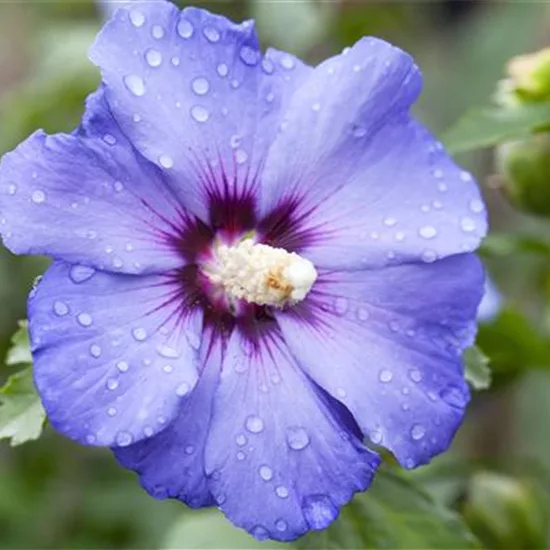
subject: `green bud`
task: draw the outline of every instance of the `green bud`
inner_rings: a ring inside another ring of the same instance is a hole
[[[550,134],[542,133],[525,138],[523,140],[506,143],[499,146],[496,151],[496,162],[498,172],[504,177],[503,190],[510,202],[516,207],[529,213],[541,216],[550,216]]]
[[[507,69],[509,75],[516,93],[522,98],[528,101],[535,101],[548,100],[550,97],[550,47],[537,52],[516,57],[511,59],[508,64]]]
[[[516,479],[506,475],[488,472],[479,472],[471,478],[462,511],[465,519],[472,530],[487,548],[518,550],[532,548],[547,548],[546,534],[548,519],[548,509],[540,490],[525,480]]]

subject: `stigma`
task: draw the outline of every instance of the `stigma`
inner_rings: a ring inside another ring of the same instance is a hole
[[[297,254],[256,242],[248,237],[231,246],[220,243],[214,247],[212,260],[204,268],[204,272],[212,284],[222,288],[228,300],[240,299],[252,304],[282,308],[288,305],[293,305],[303,300],[311,289],[317,277],[317,273],[313,263]]]

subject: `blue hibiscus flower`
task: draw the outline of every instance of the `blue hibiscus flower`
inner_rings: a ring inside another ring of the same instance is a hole
[[[91,48],[91,60],[101,68],[102,87],[89,98],[81,126],[75,133],[49,136],[39,131],[3,158],[0,170],[1,230],[6,246],[18,254],[47,254],[55,260],[28,300],[36,384],[53,427],[81,443],[112,447],[121,464],[137,472],[145,489],[155,498],[175,497],[194,507],[218,505],[231,520],[257,537],[290,540],[330,524],[354,493],[367,488],[381,459],[363,440],[388,448],[405,468],[413,468],[446,449],[462,419],[469,395],[463,376],[460,354],[472,341],[484,277],[479,260],[472,254],[486,231],[485,209],[473,179],[453,163],[441,146],[409,113],[421,87],[421,74],[409,55],[383,41],[369,37],[313,69],[287,53],[271,50],[261,54],[252,22],[239,25],[200,9],[179,10],[172,4],[156,0],[118,10]]]

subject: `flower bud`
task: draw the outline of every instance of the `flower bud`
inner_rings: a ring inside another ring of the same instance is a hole
[[[548,519],[548,510],[539,491],[535,487],[525,480],[515,479],[507,475],[488,472],[479,472],[473,476],[470,481],[466,498],[463,508],[464,517],[472,530],[487,548],[512,548],[516,549],[531,548],[546,548],[546,526]]]
[[[550,134],[543,133],[528,137],[522,140],[506,143],[499,146],[496,151],[496,158],[497,170],[504,178],[503,189],[506,196],[516,207],[529,213],[541,216],[550,216]]]

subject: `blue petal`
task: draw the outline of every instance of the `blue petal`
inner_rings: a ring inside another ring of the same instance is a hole
[[[213,396],[218,384],[221,361],[221,349],[218,342],[212,342],[207,334],[203,339],[201,348],[203,356],[204,367],[200,379],[192,392],[182,403],[176,419],[165,430],[153,437],[128,447],[114,450],[116,457],[123,466],[136,471],[139,475],[142,486],[155,498],[176,498],[193,507],[210,506],[216,504],[209,490],[204,469],[204,448],[210,425]]]
[[[178,234],[175,225],[180,219],[177,202],[155,167],[137,155],[111,117],[101,89],[89,98],[82,128],[77,134],[48,136],[39,130],[12,152],[5,155],[0,166],[0,206],[2,217],[0,229],[6,246],[17,254],[45,254],[74,263],[83,263],[107,270],[130,273],[157,272],[182,265],[182,259],[174,249],[170,236]]]
[[[29,302],[29,325],[33,353],[35,381],[49,419],[56,429],[81,443],[106,446],[123,446],[153,435],[166,427],[177,412],[182,397],[192,389],[197,379],[197,354],[194,348],[200,335],[202,313],[184,311],[178,289],[167,276],[138,277],[97,272],[88,267],[57,262],[50,268],[31,295]]]
[[[427,262],[453,254],[474,250],[486,232],[485,209],[472,176],[457,167],[430,134],[407,114],[421,86],[419,70],[408,55],[380,40],[364,38],[345,54],[328,60],[317,67],[307,81],[293,96],[285,116],[284,128],[271,148],[263,175],[262,213],[274,219],[271,212],[286,208],[291,217],[288,234],[280,234],[274,244],[285,247],[295,242],[295,235],[301,236],[300,251],[318,266],[330,269],[357,269],[423,259]]]
[[[276,332],[261,334],[251,341],[235,330],[230,339],[225,355],[220,384],[214,403],[214,413],[206,449],[206,468],[212,493],[221,509],[235,524],[245,529],[258,539],[271,538],[285,541],[294,539],[311,529],[324,529],[337,517],[339,508],[348,502],[356,491],[361,491],[368,487],[379,462],[378,456],[364,447],[357,435],[342,419],[341,412],[332,408],[330,399],[321,393],[302,372]]]
[[[276,133],[281,109],[309,69],[290,56],[273,52],[262,58],[253,24],[249,21],[239,25],[199,9],[187,8],[181,12],[173,4],[159,0],[140,4],[118,12],[101,32],[91,50],[91,60],[100,67],[107,90],[107,97],[113,113],[131,141],[144,156],[161,167],[179,184],[181,199],[187,210],[207,221],[207,198],[231,186],[232,192],[243,193],[256,188],[258,173]]]
[[[484,274],[479,261],[474,255],[461,255],[428,265],[405,265],[379,270],[322,273],[314,289],[303,303],[293,310],[278,312],[276,316],[285,339],[299,363],[313,379],[351,411],[360,427],[373,443],[382,445],[391,450],[405,467],[411,468],[425,462],[448,447],[463,417],[469,394],[463,375],[461,353],[474,339],[476,310],[482,294]]]

